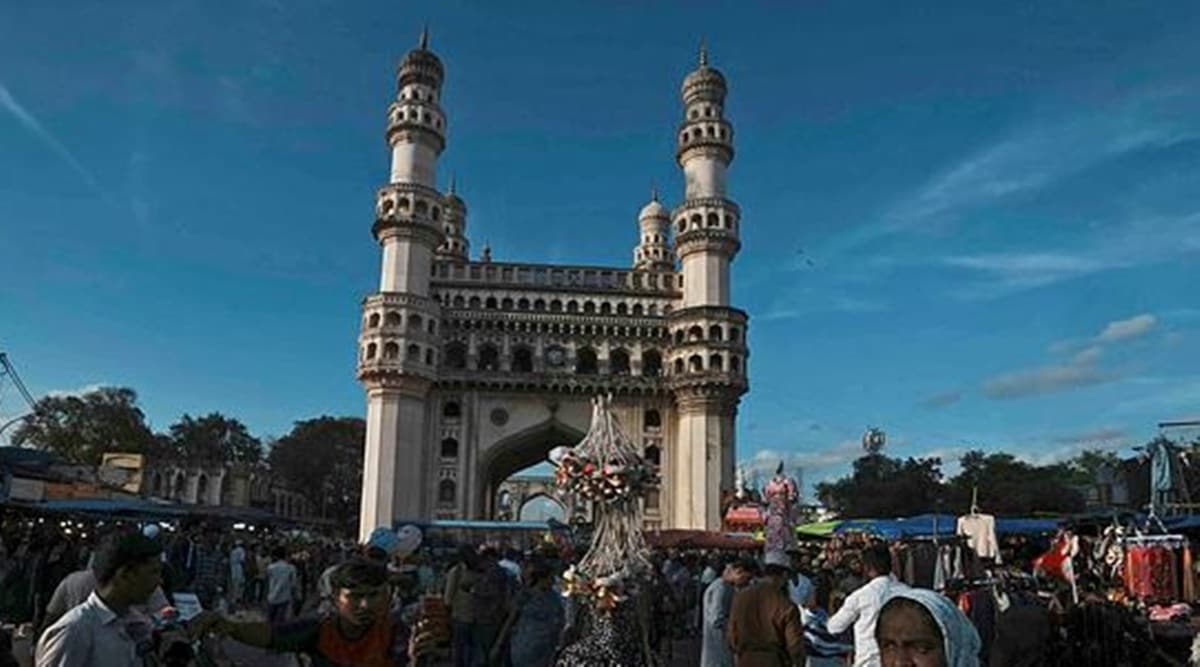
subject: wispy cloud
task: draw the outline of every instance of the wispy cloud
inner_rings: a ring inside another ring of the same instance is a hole
[[[1053,438],[1053,442],[1060,444],[1071,444],[1091,446],[1109,446],[1122,443],[1131,436],[1126,428],[1112,427],[1102,427],[1093,430],[1077,433],[1063,435]]]
[[[20,103],[5,84],[0,81],[0,106],[18,121],[23,127],[55,153],[83,179],[89,187],[98,192],[103,193],[95,176],[80,161],[67,146],[52,133],[37,117]]]
[[[80,396],[94,392],[107,387],[112,386],[111,383],[97,382],[70,389],[52,389],[46,392],[46,396],[55,397]]]
[[[993,399],[1014,399],[1055,393],[1083,387],[1102,384],[1116,380],[1121,376],[1113,372],[1107,372],[1091,364],[1072,363],[1051,365],[1002,374],[986,380],[983,387],[984,394]]]
[[[956,390],[940,393],[930,396],[921,401],[921,406],[934,409],[947,407],[957,403],[962,399],[963,395],[962,391]]]
[[[1141,314],[1127,319],[1110,322],[1096,338],[1098,342],[1105,343],[1133,339],[1141,336],[1154,329],[1159,320],[1152,314]]]

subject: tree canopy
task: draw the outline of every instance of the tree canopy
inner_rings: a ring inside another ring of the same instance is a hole
[[[214,412],[198,418],[185,414],[169,430],[169,439],[172,455],[190,463],[252,463],[262,459],[262,445],[259,439],[251,435],[245,425],[238,420]]]
[[[161,443],[147,424],[144,414],[137,404],[137,394],[133,389],[122,387],[102,387],[81,395],[57,395],[47,396],[37,401],[33,414],[18,426],[12,437],[12,443],[17,446],[27,446],[49,451],[72,463],[98,466],[105,452],[123,452],[154,454]]]
[[[1024,462],[1009,454],[969,451],[960,458],[961,470],[956,476],[944,481],[939,458],[909,459],[892,458],[879,454],[863,456],[854,462],[852,474],[835,481],[817,484],[817,497],[828,507],[846,518],[906,516],[930,512],[964,513],[970,509],[973,493],[982,511],[1002,515],[1020,515],[1041,512],[1069,513],[1084,510],[1085,498],[1077,487],[1090,482],[1101,466],[1121,461],[1110,453],[1086,451],[1072,461],[1042,466]]]
[[[291,432],[275,441],[271,448],[268,460],[273,471],[289,486],[321,497],[325,516],[343,518],[350,521],[357,518],[362,480],[363,455],[366,430],[365,422],[361,418],[324,416],[296,422]]]

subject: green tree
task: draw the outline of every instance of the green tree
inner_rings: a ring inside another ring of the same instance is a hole
[[[366,427],[362,418],[322,416],[318,418],[296,422],[291,432],[273,442],[268,459],[272,470],[289,487],[319,496],[323,516],[344,519],[348,525],[357,520],[362,482],[363,457]]]
[[[1122,460],[1115,452],[1096,449],[1089,449],[1082,452],[1069,462],[1075,478],[1075,483],[1081,485],[1087,485],[1095,483],[1098,473],[1105,469],[1118,470],[1122,467]]]
[[[12,437],[12,444],[19,446],[28,446],[51,452],[70,462],[87,465],[99,465],[105,452],[125,452],[154,455],[158,450],[158,441],[146,422],[145,415],[137,404],[137,394],[133,389],[122,387],[102,387],[81,395],[46,396],[37,402],[33,415],[18,426]]]
[[[262,446],[260,440],[251,435],[245,425],[238,420],[226,417],[219,413],[211,413],[196,419],[185,413],[168,431],[172,454],[190,463],[208,464],[251,463],[259,461],[262,457]]]
[[[844,518],[883,517],[907,516],[933,511],[942,491],[941,459],[937,458],[891,458],[878,453],[861,457],[854,462],[852,474],[831,483],[817,484],[817,497],[828,507]]]
[[[974,494],[981,511],[1002,515],[1026,515],[1034,513],[1066,513],[1082,511],[1085,505],[1085,498],[1076,487],[1079,474],[1073,463],[1062,463],[1040,466],[1022,461],[1007,453],[987,454],[981,451],[969,451],[960,458],[961,472],[948,482],[945,507],[951,514],[969,511]]]

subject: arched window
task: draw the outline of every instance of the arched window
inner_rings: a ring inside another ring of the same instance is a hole
[[[549,310],[552,312],[561,312],[563,308],[562,301],[555,299],[550,302]]]
[[[415,313],[410,315],[408,319],[409,327],[408,327],[410,331],[419,332],[422,328],[424,323],[422,317],[418,314]]]
[[[436,320],[430,319],[427,323],[427,332],[431,334],[436,333]]]
[[[420,347],[415,344],[409,344],[406,349],[406,360],[409,361],[416,362],[420,360]]]
[[[654,409],[645,410],[644,417],[644,428],[648,431],[656,431],[661,429],[661,416],[658,410]]]
[[[680,219],[677,225],[677,229],[678,233],[682,234],[682,233],[686,232],[686,227],[687,227],[685,219]]]
[[[369,343],[366,348],[365,358],[368,360],[374,359],[377,354],[377,347],[376,343]]]
[[[582,347],[577,350],[575,370],[576,374],[587,375],[596,374],[598,370],[598,362],[596,353],[591,347]]]
[[[658,312],[657,304],[650,304],[647,308],[647,315],[652,317],[657,316]]]
[[[731,341],[739,341],[741,336],[741,330],[737,327],[731,327],[729,333],[729,337]]]
[[[466,302],[465,298],[461,295],[456,295],[453,300],[453,306],[456,308],[463,308],[466,306]]]
[[[689,342],[701,341],[704,337],[704,331],[702,327],[698,325],[694,325],[688,329],[688,338]]]
[[[619,303],[616,308],[616,313],[619,315],[626,315],[628,311],[626,303]]]
[[[431,209],[432,218],[435,222],[440,220],[440,208],[436,206]]]
[[[202,474],[197,478],[197,490],[195,504],[205,504],[208,491],[208,479],[206,475]]]
[[[702,228],[703,218],[698,212],[690,217],[690,225],[692,229],[697,229]]]
[[[600,304],[599,310],[600,314],[604,315],[608,315],[612,313],[612,308],[611,303],[605,302]]]
[[[456,486],[454,481],[449,479],[444,479],[439,482],[438,489],[438,500],[439,504],[448,505],[453,505],[456,500]]]
[[[386,312],[384,321],[386,326],[393,327],[397,327],[401,325],[401,315],[396,312]]]
[[[575,313],[579,311],[579,306],[578,302],[574,300],[567,301],[566,310],[569,313]]]
[[[491,344],[485,344],[479,348],[478,355],[478,370],[491,371],[499,370],[499,363],[500,355],[497,347]]]
[[[533,306],[533,311],[546,311],[546,302],[542,299],[535,299]]]
[[[741,369],[740,357],[736,355],[732,355],[730,358],[729,368],[731,372],[735,373],[739,373]]]
[[[488,297],[485,302],[485,307],[489,309],[497,309],[497,301],[495,297]]]
[[[596,305],[593,301],[584,302],[583,311],[586,314],[594,314],[596,311]]]
[[[528,346],[520,346],[515,348],[513,352],[512,369],[515,372],[522,372],[527,373],[533,371],[533,352]]]
[[[712,354],[709,358],[709,369],[715,371],[723,371],[723,357],[719,354]]]
[[[652,444],[651,446],[645,448],[644,457],[647,461],[657,466],[661,466],[661,448]]]
[[[685,371],[685,362],[681,359],[676,359],[673,365],[673,370],[674,374],[679,375],[683,374]]]
[[[425,353],[425,363],[430,366],[435,365],[435,361],[434,352],[432,349],[427,349]]]
[[[475,309],[480,308],[481,304],[481,300],[478,296],[474,296],[469,299],[468,303],[470,308]]]
[[[517,309],[519,310],[526,311],[530,309],[530,301],[526,298],[520,298],[517,302]]]
[[[399,345],[395,342],[389,342],[385,344],[383,351],[383,357],[386,359],[396,359],[399,357],[400,351]]]
[[[442,415],[444,419],[459,419],[461,416],[461,405],[456,401],[447,401],[443,404]]]
[[[458,456],[459,445],[457,440],[453,438],[446,438],[441,441],[440,452],[441,459],[456,459]]]
[[[415,206],[415,213],[423,215],[428,212],[428,205],[425,201],[421,200],[417,200]]]
[[[506,310],[513,310],[513,299],[505,297],[507,298],[502,299],[501,304],[501,309]]]
[[[692,355],[688,360],[689,372],[703,372],[703,358],[699,355]]]
[[[660,353],[656,350],[647,350],[642,352],[642,366],[641,371],[643,376],[656,377],[662,373],[662,358]]]
[[[709,339],[715,341],[721,341],[723,338],[722,326],[714,324],[709,329]]]
[[[368,319],[368,327],[375,328],[380,326],[380,315],[377,313],[372,313]]]
[[[610,360],[610,373],[614,375],[626,375],[630,373],[630,357],[628,352],[623,349],[616,349],[611,351],[609,356]]]
[[[683,343],[685,335],[683,330],[677,330],[674,334],[674,342],[678,345]]]
[[[451,369],[462,370],[466,368],[467,364],[467,347],[464,343],[458,342],[447,343],[444,349],[443,358],[446,366]]]

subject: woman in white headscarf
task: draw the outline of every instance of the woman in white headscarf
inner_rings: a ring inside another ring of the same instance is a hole
[[[980,638],[973,625],[963,612],[947,598],[931,589],[903,588],[891,593],[880,611],[875,631],[876,639],[880,649],[882,667],[979,667]]]

